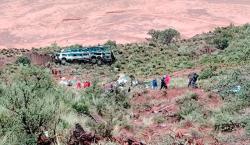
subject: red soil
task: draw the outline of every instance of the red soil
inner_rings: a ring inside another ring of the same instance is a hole
[[[55,42],[61,45],[68,45],[77,43],[87,45],[101,43],[109,39],[116,40],[121,43],[139,41],[143,41],[148,30],[153,28],[158,29],[162,29],[170,27],[174,27],[182,33],[183,37],[190,37],[198,33],[205,32],[210,30],[218,26],[225,26],[231,23],[238,25],[249,22],[250,14],[250,0],[160,0],[110,0],[105,2],[100,0],[76,0],[72,1],[66,0],[17,0],[19,1],[2,0],[0,4],[0,48],[9,48],[13,47],[22,48],[27,48],[45,46]]]
[[[151,107],[144,110],[139,110],[133,109],[134,116],[134,120],[133,118],[132,123],[136,128],[140,127],[143,123],[143,118],[149,118],[158,114],[168,117],[166,121],[160,124],[156,124],[154,123],[150,125],[145,127],[140,133],[135,136],[136,132],[132,133],[129,131],[123,129],[122,134],[126,134],[126,133],[130,136],[137,137],[137,139],[145,141],[146,143],[150,143],[151,141],[167,134],[172,134],[170,135],[177,137],[175,138],[180,138],[193,139],[191,132],[191,130],[195,130],[198,132],[210,132],[214,129],[209,126],[200,126],[189,121],[185,122],[182,127],[177,124],[179,122],[178,117],[174,115],[180,110],[176,102],[177,98],[190,92],[198,94],[198,102],[207,108],[214,108],[219,107],[222,103],[219,96],[212,94],[209,98],[207,93],[200,89],[177,88],[173,89],[170,89],[165,92],[163,91],[155,91],[149,90],[144,93],[134,95],[132,102],[133,105],[145,104],[156,100],[162,103],[151,105]],[[216,140],[212,138],[212,137],[205,133],[205,134],[202,138],[198,138],[194,141],[202,144],[204,141],[216,144]]]

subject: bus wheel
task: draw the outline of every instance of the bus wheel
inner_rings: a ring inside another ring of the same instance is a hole
[[[64,57],[61,61],[61,64],[65,65],[66,63],[66,59]]]
[[[96,64],[97,63],[97,59],[96,58],[92,58],[91,61],[92,64]]]
[[[99,66],[103,64],[103,63],[102,59],[98,59],[97,61],[97,65],[99,65]]]

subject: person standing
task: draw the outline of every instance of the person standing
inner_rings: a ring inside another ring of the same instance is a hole
[[[157,89],[157,85],[158,86],[156,78],[155,77],[152,81],[152,89]]]
[[[197,84],[196,83],[198,79],[199,75],[196,73],[192,73],[188,75],[189,80],[188,85],[188,87],[197,88]]]
[[[76,88],[79,89],[81,89],[81,82],[79,80],[76,84]]]
[[[165,75],[161,80],[161,85],[160,90],[164,88],[167,89],[166,83],[165,80]]]
[[[166,86],[167,89],[170,85],[171,78],[170,75],[166,75],[165,77],[165,81],[164,79]]]

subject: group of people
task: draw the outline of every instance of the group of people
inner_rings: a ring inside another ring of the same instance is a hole
[[[197,88],[197,83],[196,83],[198,79],[199,75],[196,73],[190,73],[188,76],[189,81],[188,82],[188,87]],[[161,78],[160,89],[160,90],[164,89],[168,89],[168,88],[170,84],[171,79],[170,75],[165,75]],[[152,89],[157,89],[158,87],[157,79],[155,78],[154,78],[151,83]]]
[[[161,79],[160,91],[162,89],[167,89],[169,87],[171,79],[170,75],[164,75]],[[157,89],[158,87],[157,79],[155,77],[152,81],[152,85],[151,83],[152,89]]]

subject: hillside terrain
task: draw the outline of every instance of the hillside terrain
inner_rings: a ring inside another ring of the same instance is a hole
[[[76,44],[90,45],[102,43],[108,40],[115,40],[119,43],[123,43],[143,41],[147,34],[148,30],[153,29],[163,29],[171,27],[176,29],[181,33],[183,38],[189,38],[198,33],[207,32],[218,26],[226,26],[232,23],[236,25],[244,24],[249,22],[250,14],[250,0],[159,0],[110,0],[106,1],[98,0],[76,0],[72,1],[64,0],[49,0],[45,1],[39,0],[2,0],[0,4],[0,48],[23,48],[42,47],[47,46],[55,42],[62,46],[66,46]]]
[[[49,60],[41,61],[47,55],[65,48],[55,43],[48,47],[34,48],[29,50],[23,49],[0,49],[1,66],[0,81],[0,144],[13,145],[25,144],[30,145],[49,143],[49,145],[58,144],[74,145],[80,142],[87,145],[91,144],[112,145],[120,144],[125,145],[129,144],[134,145],[140,144],[155,145],[246,145],[250,144],[250,89],[250,78],[249,74],[250,68],[250,24],[245,24],[240,26],[230,25],[226,27],[219,27],[212,31],[196,35],[187,39],[180,38],[180,33],[174,29],[156,30],[149,30],[150,38],[143,42],[120,44],[110,40],[103,44],[112,49],[117,59],[112,65],[74,64],[68,63],[64,65],[55,63]],[[122,73],[134,77],[139,83],[132,87],[128,84],[111,92],[107,90],[106,85],[113,84]],[[169,74],[172,78],[168,90],[152,90],[149,86],[153,78],[160,79],[164,74]],[[188,75],[193,72],[199,73],[198,88],[187,88]],[[91,81],[91,88],[77,88],[77,82],[84,82]],[[68,86],[63,85],[66,79],[75,82]],[[28,54],[33,54],[40,59],[31,59]],[[66,48],[77,48],[81,45],[71,45]],[[60,74],[55,74],[52,70],[60,70]]]
[[[17,0],[2,0],[0,4],[0,145],[250,145],[250,23],[250,0],[99,0]],[[77,50],[77,53],[69,56],[78,56],[86,46],[100,44],[111,50],[116,59],[111,63],[106,64],[103,58],[98,58],[99,63],[78,61],[66,62],[58,62],[54,60],[55,53],[67,48]],[[197,82],[189,86],[190,74],[196,72],[199,76]],[[162,77],[167,76],[169,83],[167,88],[160,89]],[[158,84],[157,88],[151,88],[155,79]]]

